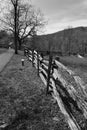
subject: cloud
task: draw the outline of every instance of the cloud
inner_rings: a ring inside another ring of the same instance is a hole
[[[51,14],[56,13],[56,12],[60,13],[65,11],[66,13],[66,10],[73,9],[71,8],[79,5],[82,4],[84,0],[45,0],[47,1],[43,0],[32,0],[33,3],[37,6],[41,8],[43,9],[41,10],[45,10],[43,11],[50,15]]]
[[[87,20],[75,20],[77,21],[73,21],[67,22],[68,21],[64,22],[58,23],[49,24],[46,28],[45,34],[54,33],[67,28],[70,27],[84,26],[87,26]]]
[[[85,18],[86,20],[87,16],[87,13],[86,15],[87,9],[87,8],[84,3],[84,1],[76,0],[76,4],[74,1],[73,3],[72,0],[69,0],[72,2],[67,3],[66,1],[67,4],[62,3],[64,4],[62,5],[61,3],[61,8],[58,8],[56,12],[56,9],[53,9],[55,10],[55,14],[53,10],[53,13],[53,14],[47,16],[51,18],[50,19],[54,21],[55,20],[59,22],[61,22],[65,20],[65,21],[68,20],[66,21],[81,19]]]
[[[45,14],[49,21],[49,24],[52,25],[52,24],[55,25],[53,24],[57,25],[61,23],[64,24],[64,22],[67,24],[71,22],[72,24],[72,20],[74,23],[74,21],[83,20],[81,19],[86,20],[87,18],[87,13],[86,15],[87,9],[87,0],[45,0],[47,1],[43,0],[33,0],[33,3],[37,4],[35,5],[39,7],[40,7]]]
[[[45,16],[48,21],[48,25],[46,27],[47,32],[51,33],[62,29],[69,25],[74,26],[81,26],[79,25],[83,26],[81,25],[86,26],[87,24],[86,25],[87,21],[87,0],[32,0],[32,4],[33,4],[37,7],[41,9]]]

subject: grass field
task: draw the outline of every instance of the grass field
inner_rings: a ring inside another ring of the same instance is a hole
[[[9,124],[7,129],[10,130],[54,130],[70,130],[57,104],[51,96],[46,96],[46,89],[40,78],[37,76],[37,72],[35,68],[32,67],[31,63],[29,63],[25,57],[20,55],[14,55],[13,57],[4,70],[0,74],[0,125],[2,121],[8,124]],[[25,58],[25,65],[26,66],[22,67],[21,62],[21,58]]]
[[[87,57],[83,58],[79,58],[75,56],[66,56],[64,57],[60,57],[60,62],[64,64],[66,66],[72,70],[78,75],[82,78],[86,85],[87,83]]]
[[[21,52],[20,51],[20,55],[14,55],[13,57],[6,67],[0,74],[0,119],[0,123],[3,122],[9,124],[8,127],[9,130],[56,130],[70,130],[57,104],[54,100],[50,95],[46,96],[46,89],[40,78],[37,75],[37,70],[34,68],[33,68],[31,63],[25,58]],[[72,56],[68,57],[60,57],[60,62],[61,62],[65,65],[71,69],[83,78],[86,83],[87,83],[87,68],[86,70],[87,65],[86,62],[87,64],[86,58],[82,59],[81,59],[77,57]],[[25,60],[25,65],[23,68],[21,64],[21,59],[24,58]]]
[[[63,57],[60,57],[60,63],[61,61],[64,65],[74,67],[87,67],[87,58],[81,58],[74,56],[67,56]]]
[[[0,48],[0,54],[1,54],[7,51],[8,50],[4,48]]]
[[[87,56],[83,58],[80,58],[76,56],[70,55],[72,56],[59,56],[61,57],[58,56],[60,59],[60,62],[64,65],[71,69],[72,70],[83,79],[83,80],[87,85]],[[44,58],[48,60],[49,60],[49,56],[45,56]],[[55,60],[55,57],[58,57],[56,56],[54,56],[54,58]]]

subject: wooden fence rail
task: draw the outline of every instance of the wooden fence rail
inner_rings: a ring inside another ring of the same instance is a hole
[[[59,107],[60,107],[61,112],[64,114],[65,118],[66,119],[68,124],[71,129],[72,130],[81,130],[81,128],[78,122],[73,113],[72,106],[73,105],[75,110],[79,112],[84,119],[87,119],[87,101],[86,103],[85,98],[87,98],[87,94],[84,89],[85,87],[81,83],[81,79],[78,77],[74,76],[74,73],[70,70],[68,69],[58,61],[55,59],[53,59],[51,53],[49,56],[49,60],[45,60],[39,53],[34,50],[25,50],[24,54],[28,59],[28,60],[32,62],[32,66],[36,66],[35,67],[37,70],[37,75],[41,77],[42,80],[47,87],[47,89],[46,94],[50,93],[57,102]]]

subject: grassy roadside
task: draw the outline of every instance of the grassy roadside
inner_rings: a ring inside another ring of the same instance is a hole
[[[87,84],[87,57],[83,58],[84,59],[73,56],[67,56],[65,57],[60,57],[60,62],[62,63],[69,68],[74,71],[76,75],[80,76],[85,83],[86,84]],[[86,85],[86,86],[87,86],[87,85]]]
[[[18,55],[14,55],[13,57],[4,70],[0,74],[0,107],[0,122],[4,121],[5,122],[9,124],[8,128],[6,129],[11,130],[55,130],[69,130],[68,126],[56,103],[51,96],[46,96],[45,93],[45,87],[40,78],[38,77],[37,76],[36,69],[32,67],[31,63],[29,63],[25,58],[25,65],[23,68],[21,65],[21,58],[24,58],[24,56]]]
[[[87,58],[79,58],[75,56],[71,56],[73,55],[70,56],[60,57],[60,63],[61,61],[64,65],[74,67],[82,67],[87,68]]]
[[[3,48],[0,48],[0,54],[4,53],[8,50],[7,49]]]

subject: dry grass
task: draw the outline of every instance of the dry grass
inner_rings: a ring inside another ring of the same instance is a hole
[[[82,81],[83,80],[85,84],[83,85],[87,86],[87,57],[83,58],[83,59],[73,56],[70,56],[66,57],[61,57],[60,60],[61,64],[62,63],[69,68],[74,71],[76,75],[78,75],[81,79],[82,77]],[[87,91],[87,90],[86,89],[86,91]]]
[[[0,54],[1,54],[7,51],[8,50],[4,48],[0,48]]]
[[[8,123],[9,125],[7,128],[7,130],[51,130],[69,130],[68,126],[56,103],[51,96],[46,96],[45,93],[46,90],[44,85],[39,77],[37,77],[36,69],[32,67],[31,63],[29,63],[25,58],[25,65],[23,68],[21,65],[21,58],[24,58],[24,56],[18,55],[14,55],[13,57],[4,70],[0,75],[0,122],[2,122],[3,121]]]
[[[87,68],[87,58],[79,58],[75,56],[66,56],[64,57],[60,57],[60,63],[61,61],[64,65],[74,67],[83,67]]]

